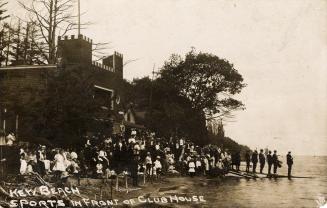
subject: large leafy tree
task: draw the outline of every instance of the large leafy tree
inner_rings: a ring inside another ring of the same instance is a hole
[[[160,73],[161,78],[169,85],[173,86],[177,90],[179,95],[185,97],[190,101],[192,108],[198,111],[202,111],[207,120],[230,115],[233,110],[245,108],[241,101],[234,98],[234,95],[240,93],[243,87],[245,87],[242,76],[234,67],[230,62],[215,55],[208,53],[197,52],[193,49],[187,53],[184,59],[178,55],[172,55],[170,59],[165,63]]]
[[[44,116],[44,124],[47,131],[45,134],[50,139],[54,139],[54,143],[64,146],[68,146],[79,143],[82,135],[89,129],[93,119],[97,114],[100,109],[100,106],[93,97],[94,93],[94,76],[90,71],[81,69],[80,67],[68,67],[70,68],[60,69],[58,73],[49,79],[43,110]]]
[[[201,113],[193,108],[189,100],[179,95],[175,88],[169,85],[167,85],[165,81],[159,78],[152,80],[147,77],[139,79],[134,79],[133,82],[125,84],[124,97],[124,103],[133,103],[134,109],[136,111],[140,111],[145,112],[144,124],[150,129],[156,132],[160,136],[170,137],[171,136],[184,136],[199,144],[206,144],[207,133],[205,125],[205,119]]]

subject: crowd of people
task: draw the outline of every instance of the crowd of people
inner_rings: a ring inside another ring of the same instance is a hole
[[[130,175],[133,179],[133,185],[138,185],[138,175],[143,174],[149,177],[156,178],[166,174],[175,174],[192,177],[197,176],[214,175],[222,175],[226,173],[231,169],[239,171],[241,163],[241,151],[236,151],[232,155],[228,149],[223,149],[215,145],[209,145],[201,147],[184,138],[178,138],[174,137],[166,138],[157,138],[154,133],[137,134],[134,130],[128,139],[118,135],[108,136],[99,134],[91,136],[85,136],[83,139],[85,142],[84,146],[79,148],[50,148],[43,145],[20,147],[19,153],[20,161],[19,173],[23,175],[37,173],[41,176],[52,174],[57,179],[63,180],[70,175],[81,177],[107,178],[113,175],[124,174]],[[250,164],[252,161],[252,172],[256,174],[257,163],[260,162],[260,173],[262,173],[267,160],[268,166],[268,176],[272,174],[271,169],[273,166],[273,173],[277,175],[277,168],[281,165],[276,150],[272,156],[270,151],[265,154],[261,148],[259,155],[256,149],[253,151],[252,156],[248,150],[244,156],[246,164],[246,171],[250,173]],[[287,157],[287,164],[291,167],[293,163],[293,159],[290,152]],[[289,177],[291,174],[291,168],[289,168]],[[12,139],[10,135],[10,141],[16,141]]]
[[[135,179],[141,173],[157,178],[164,174],[179,174],[184,176],[188,175],[192,177],[202,175],[208,175],[214,169],[222,173],[226,172],[232,163],[231,158],[231,154],[226,150],[222,150],[218,146],[212,145],[201,147],[184,138],[156,138],[153,134],[149,133],[145,135],[136,135],[136,131],[132,131],[131,136],[126,139],[120,136],[105,136],[100,134],[84,138],[85,143],[83,148],[78,149],[49,148],[43,145],[33,146],[20,148],[20,174],[27,174],[37,173],[42,176],[51,173],[60,179],[72,174],[82,177],[95,177],[97,178],[110,177],[111,175],[124,173],[129,174]],[[137,180],[133,183],[137,184]]]
[[[252,156],[248,150],[245,155],[246,167],[246,172],[250,172],[250,164],[252,161],[252,173],[256,173],[257,164],[260,163],[259,172],[261,175],[265,166],[267,160],[268,168],[268,176],[272,176],[272,167],[273,169],[273,174],[276,175],[277,173],[277,169],[281,167],[283,163],[279,160],[278,155],[276,150],[273,151],[273,155],[270,150],[265,154],[263,150],[264,149],[260,149],[260,153],[258,155],[258,151],[256,150],[253,151]],[[288,175],[289,179],[291,177],[291,173],[293,162],[293,158],[290,151],[286,156],[287,163],[288,169]]]

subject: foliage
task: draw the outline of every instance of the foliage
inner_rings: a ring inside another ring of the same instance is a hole
[[[11,19],[10,24],[4,23],[1,33],[0,46],[1,53],[0,57],[0,61],[4,66],[13,65],[25,65],[44,64],[45,59],[42,52],[44,47],[43,43],[39,41],[38,32],[35,22],[25,22],[19,19],[18,19],[16,23]]]
[[[191,103],[193,108],[204,113],[207,119],[211,119],[228,115],[234,110],[244,108],[242,102],[233,98],[234,95],[240,93],[242,89],[245,85],[241,76],[231,63],[212,54],[199,52],[198,54],[193,48],[191,51],[186,54],[185,59],[178,55],[172,55],[170,59],[165,63],[160,73],[161,78],[168,84],[173,86],[178,91],[179,95],[188,99]]]
[[[246,151],[250,151],[250,148],[247,146],[241,145],[237,143],[237,142],[232,139],[228,137],[220,137],[217,135],[210,133],[209,134],[209,140],[211,144],[214,144],[219,146],[223,148],[223,149],[227,149],[232,153],[240,152],[242,156],[243,155],[244,155]]]
[[[157,132],[158,136],[164,136],[168,137],[173,136],[184,136],[199,144],[205,144],[207,136],[204,117],[199,112],[194,110],[188,100],[178,95],[175,89],[165,83],[165,81],[159,78],[154,80],[151,80],[147,77],[139,79],[134,79],[132,83],[129,83],[129,86],[125,88],[125,97],[129,99],[124,101],[128,103],[133,103],[134,109],[136,111],[146,112],[144,124],[153,131]]]
[[[234,99],[233,95],[238,94],[245,85],[242,77],[233,66],[226,60],[221,59],[214,55],[206,53],[196,53],[193,48],[186,56],[184,61],[179,55],[173,55],[164,65],[156,79],[152,80],[147,77],[140,79],[134,79],[132,83],[126,83],[125,91],[126,103],[133,103],[136,111],[146,111],[145,125],[159,134],[159,136],[184,136],[199,144],[207,144],[210,142],[220,142],[225,143],[233,149],[238,148],[238,144],[231,140],[213,139],[213,135],[209,136],[206,127],[206,120],[212,119],[216,116],[220,117],[229,115],[231,111],[238,109],[243,108],[241,101]]]
[[[94,80],[91,72],[78,67],[71,68],[61,69],[57,75],[50,78],[47,90],[44,109],[45,129],[48,130],[44,134],[51,139],[56,139],[56,143],[62,145],[70,145],[80,142],[80,138],[84,135],[100,107],[93,98]]]

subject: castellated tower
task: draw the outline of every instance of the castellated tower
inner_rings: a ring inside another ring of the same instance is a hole
[[[114,72],[119,76],[122,78],[123,76],[123,55],[117,52],[114,52],[114,54],[107,57],[103,59],[103,65],[107,66],[112,67]]]
[[[58,36],[58,56],[61,60],[61,63],[66,64],[72,64],[91,65],[92,63],[92,40],[80,34],[77,38],[73,35],[69,36],[71,37],[65,36],[62,40],[62,37]]]

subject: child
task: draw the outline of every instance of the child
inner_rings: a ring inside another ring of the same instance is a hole
[[[30,175],[34,173],[33,166],[33,161],[29,161],[27,164],[26,174],[29,174]]]
[[[197,175],[201,175],[202,165],[201,161],[199,156],[198,156],[195,163],[196,169],[196,171]]]
[[[160,156],[157,156],[157,158],[154,163],[154,175],[158,175],[156,176],[160,175],[162,169],[162,165],[160,161]]]
[[[20,163],[20,174],[22,175],[26,174],[27,168],[27,164],[24,154],[21,154]]]
[[[150,152],[147,152],[147,155],[145,159],[146,170],[146,174],[149,175],[151,175],[151,172],[152,160]]]
[[[190,176],[193,177],[194,177],[195,173],[195,166],[194,159],[192,159],[190,160],[188,165],[189,169],[188,171]]]
[[[210,168],[209,163],[208,157],[204,156],[203,159],[204,167],[205,165],[204,171],[204,175],[208,174]]]
[[[96,166],[97,171],[96,169],[96,171],[98,178],[102,178],[103,174],[103,166],[101,162],[99,160]]]

